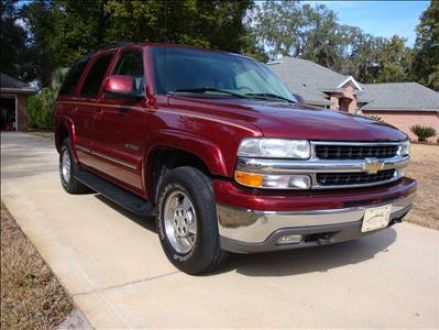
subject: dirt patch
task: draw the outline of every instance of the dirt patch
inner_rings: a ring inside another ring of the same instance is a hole
[[[52,329],[65,320],[66,316],[70,314],[74,307],[72,301],[34,247],[26,237],[2,202],[1,205],[1,329]]]
[[[422,225],[423,226],[439,230],[439,171],[439,145],[416,144],[412,144],[411,149],[411,162],[407,170],[407,176],[414,178],[418,181],[418,191],[414,202],[413,209],[405,219],[406,221]]]

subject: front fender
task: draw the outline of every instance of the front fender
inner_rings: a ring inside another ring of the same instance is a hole
[[[174,149],[178,149],[193,154],[202,160],[212,174],[220,176],[231,176],[230,167],[231,164],[226,164],[225,158],[220,147],[211,141],[189,133],[170,129],[164,129],[152,133],[150,137],[149,149],[146,156],[146,161],[152,152],[158,148],[164,148],[168,147]]]

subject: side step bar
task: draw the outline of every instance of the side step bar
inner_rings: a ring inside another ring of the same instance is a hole
[[[76,178],[91,189],[96,191],[115,203],[125,208],[136,215],[143,217],[154,216],[154,207],[146,201],[127,191],[122,189],[111,183],[87,171],[79,169]]]

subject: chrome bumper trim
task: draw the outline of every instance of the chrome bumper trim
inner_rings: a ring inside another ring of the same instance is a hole
[[[340,209],[317,210],[313,211],[299,212],[294,211],[288,212],[266,211],[259,211],[236,208],[224,205],[217,205],[218,223],[220,236],[226,238],[245,243],[262,243],[273,233],[282,229],[308,228],[338,224],[354,223],[362,220],[366,209],[392,204],[392,211],[390,220],[396,219],[410,209],[414,194],[407,197],[394,200],[390,202],[379,205],[373,205],[362,207],[356,207]]]
[[[277,174],[309,174],[314,172],[323,173],[331,173],[364,172],[363,168],[365,164],[365,160],[284,160],[280,160],[253,158],[249,158],[239,157],[238,162],[237,169],[243,171],[251,171],[254,173]],[[407,156],[404,157],[398,156],[390,158],[382,159],[383,165],[382,170],[391,169],[399,169],[407,166],[410,158]]]

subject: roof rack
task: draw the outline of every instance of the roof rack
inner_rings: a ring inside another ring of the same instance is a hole
[[[92,50],[94,51],[103,50],[119,47],[125,46],[133,43],[129,42],[116,42],[118,43],[113,43],[103,47],[96,49]]]
[[[98,51],[110,49],[125,46],[133,43],[129,42],[116,42],[118,43],[113,43],[102,47],[93,49],[90,51],[79,60],[79,62],[86,59]]]

